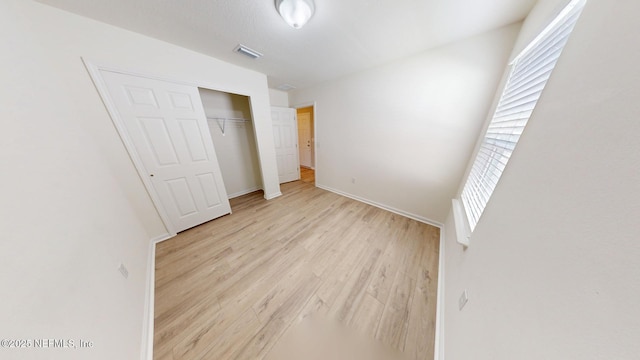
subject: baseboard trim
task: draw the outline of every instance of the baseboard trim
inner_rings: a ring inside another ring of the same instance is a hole
[[[166,233],[165,234],[157,236],[158,237],[153,238],[150,240],[152,244],[156,244],[164,241],[174,237],[177,234]]]
[[[434,344],[434,360],[444,360],[445,358],[444,336],[445,318],[445,248],[445,241],[446,239],[444,226],[440,228],[439,253],[438,262],[438,281],[436,307],[436,324]]]
[[[155,265],[156,245],[161,242],[169,239],[175,236],[176,234],[165,233],[150,240],[149,249],[148,267],[146,277],[146,285],[143,327],[141,357],[142,360],[153,360],[154,326],[155,283]]]
[[[443,224],[426,218],[421,216],[417,215],[401,210],[394,208],[390,206],[357,196],[320,184],[316,183],[316,187],[362,202],[406,217],[423,223],[437,227],[441,229],[443,228]]]
[[[280,192],[276,192],[278,193],[271,194],[267,194],[265,193],[264,197],[266,200],[270,200],[276,198],[283,195],[282,194],[281,192]]]
[[[154,303],[155,261],[155,250],[157,242],[151,241],[150,246],[148,263],[145,299],[145,311],[143,329],[143,335],[142,340],[143,342],[141,358],[143,360],[153,360],[153,340],[154,318]]]
[[[262,188],[258,187],[254,187],[252,188],[231,194],[228,195],[228,199],[232,199],[238,197],[252,193],[259,190],[262,190]]]

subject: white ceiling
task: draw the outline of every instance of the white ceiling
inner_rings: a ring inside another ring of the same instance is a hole
[[[316,13],[306,26],[299,30],[291,28],[278,15],[273,0],[37,0],[53,6],[203,53],[234,64],[268,74],[269,86],[273,88],[285,83],[302,88],[414,54],[430,48],[506,25],[523,19],[538,0],[316,0]],[[232,51],[239,42],[264,54],[263,58],[252,60]]]

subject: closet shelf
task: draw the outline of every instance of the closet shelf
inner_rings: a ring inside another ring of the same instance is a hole
[[[215,120],[218,124],[221,130],[223,137],[225,134],[225,130],[227,121],[237,123],[245,123],[250,122],[250,119],[238,118],[213,117],[207,117],[207,120]]]

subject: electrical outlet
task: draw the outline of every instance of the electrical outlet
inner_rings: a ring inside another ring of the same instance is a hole
[[[118,268],[118,270],[122,275],[127,280],[129,273],[126,267],[121,263]]]
[[[462,293],[459,299],[459,309],[460,311],[464,308],[468,301],[468,294],[466,288]]]

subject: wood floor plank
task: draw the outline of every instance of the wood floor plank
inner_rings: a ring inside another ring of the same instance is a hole
[[[226,308],[219,311],[213,315],[207,316],[206,321],[203,325],[199,326],[193,322],[189,327],[192,331],[181,336],[182,340],[177,342],[173,348],[173,354],[176,359],[181,359],[188,355],[190,357],[202,356],[211,350],[216,342],[233,324],[242,314],[232,308]]]
[[[303,309],[298,315],[297,319],[291,324],[294,325],[311,318],[321,316],[319,317],[325,318],[329,310],[328,306],[318,295],[313,295],[309,300]]]
[[[415,280],[417,278],[423,254],[423,248],[425,244],[425,241],[414,241],[409,241],[408,250],[408,256],[406,262],[406,266],[402,269],[408,276]],[[409,227],[407,238],[412,239],[424,239],[424,234],[423,230],[424,226],[416,221],[411,221]]]
[[[388,299],[375,338],[396,349],[403,351],[408,327],[409,315],[413,293],[416,282],[400,270],[396,276],[391,292]]]
[[[432,279],[433,274],[425,267],[422,267],[416,285],[416,287],[411,306],[410,312],[412,316],[409,320],[406,340],[404,348],[404,352],[413,358],[420,359],[425,358],[434,351],[435,339],[436,296],[435,291],[437,288],[437,277]]]
[[[282,308],[283,304],[292,297],[294,292],[306,282],[318,278],[306,267],[304,262],[301,262],[292,269],[288,269],[282,273],[278,275],[278,283],[270,289],[260,300],[255,303],[252,307],[257,317],[262,323],[266,323],[272,316],[275,312]]]
[[[423,261],[421,265],[412,303],[411,314],[405,346],[405,353],[415,359],[423,359],[433,354],[435,347],[435,334],[437,302],[437,290],[438,268],[431,265],[437,263],[437,259],[439,254],[439,243],[438,239],[440,234],[438,229],[426,229],[425,238],[428,240],[424,242],[423,253]]]
[[[318,295],[331,307],[338,296],[343,289],[348,278],[351,274],[357,264],[359,264],[367,252],[367,247],[365,242],[355,242],[346,243],[350,245],[337,252],[333,259],[325,261],[329,271],[327,275],[322,277],[323,283],[318,291]]]
[[[260,191],[230,200],[234,213],[190,229],[156,246],[156,285],[154,339],[154,359],[172,360],[229,359],[261,359],[287,334],[311,318],[336,319],[366,336],[405,352],[411,360],[433,357],[438,259],[439,229],[315,187],[310,176],[308,180],[281,184],[282,197],[266,201]]]
[[[384,310],[384,305],[374,297],[369,294],[365,294],[365,295],[361,302],[359,307],[354,316],[349,322],[349,326],[369,338],[375,338],[379,323]]]
[[[393,243],[388,246],[388,247],[383,256],[383,257],[373,275],[367,290],[369,294],[370,294],[380,302],[384,304],[389,296],[390,291],[400,265],[397,260],[397,244]]]
[[[163,312],[169,307],[173,306],[199,294],[203,293],[205,289],[222,280],[230,270],[230,266],[224,261],[214,261],[201,264],[175,278],[176,281],[164,282],[156,287],[156,296],[161,297],[165,300],[158,306],[158,311]],[[231,253],[230,249],[221,254]]]
[[[310,272],[309,278],[275,311],[269,318],[264,325],[244,346],[234,357],[240,359],[259,359],[263,358],[300,312],[306,304],[308,300],[317,289],[321,280]]]
[[[181,355],[184,357],[178,359],[234,359],[233,354],[238,353],[245,345],[246,341],[252,337],[260,328],[260,324],[257,318],[250,308],[242,314],[232,325],[232,326],[225,331],[223,336],[219,337],[211,346],[206,354],[194,353],[188,353]]]
[[[350,321],[359,305],[365,295],[366,289],[374,269],[382,252],[380,249],[374,249],[363,259],[364,263],[356,269],[347,280],[340,293],[330,308],[329,316],[337,320],[346,324]]]
[[[338,265],[349,261],[348,257],[358,256],[357,250],[360,244],[354,243],[353,239],[360,236],[360,231],[357,227],[337,226],[325,232],[320,238],[326,242],[326,246],[322,247],[319,251],[315,253],[312,265],[312,269],[317,276],[325,276],[326,272],[331,272]]]

